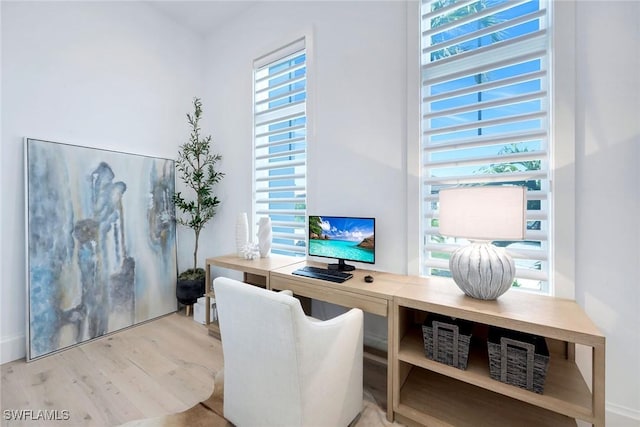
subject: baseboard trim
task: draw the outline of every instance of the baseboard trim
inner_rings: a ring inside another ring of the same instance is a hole
[[[607,402],[606,407],[606,420],[608,425],[624,427],[636,427],[640,426],[640,410],[625,407]]]
[[[26,350],[25,346],[26,338],[24,334],[16,335],[17,336],[4,337],[0,339],[0,364],[7,363],[16,360],[21,359],[26,357]]]

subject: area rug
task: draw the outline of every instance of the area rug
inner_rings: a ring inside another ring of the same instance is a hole
[[[159,417],[145,419],[128,422],[119,427],[234,427],[231,423],[223,418],[223,397],[224,377],[222,369],[214,378],[214,390],[209,398],[182,412]],[[380,400],[385,398],[383,390],[364,388],[363,410],[359,417],[352,423],[350,427],[368,427],[401,426],[401,424],[387,421],[385,412],[380,408],[387,403]]]
[[[164,416],[132,421],[124,424],[120,427],[234,427],[231,423],[224,419],[223,415],[223,386],[224,382],[223,373],[221,369],[216,376],[214,382],[214,390],[209,398],[184,411],[177,413]]]

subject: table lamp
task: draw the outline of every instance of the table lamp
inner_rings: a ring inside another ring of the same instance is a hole
[[[456,250],[450,257],[449,265],[454,281],[466,295],[483,300],[494,300],[504,293],[511,287],[515,274],[515,262],[503,249],[495,247],[490,241],[505,240],[524,240],[526,225],[526,188],[519,186],[475,186],[444,189],[439,192],[439,231],[441,235],[446,236],[468,238],[471,243]]]

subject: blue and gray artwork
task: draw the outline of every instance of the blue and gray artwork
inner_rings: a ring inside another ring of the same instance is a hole
[[[172,198],[174,191],[174,161],[29,139],[27,145],[29,320],[29,358],[34,358],[173,311],[176,307],[175,294],[176,263],[174,209]]]

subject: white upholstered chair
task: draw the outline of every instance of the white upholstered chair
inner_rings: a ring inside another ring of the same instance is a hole
[[[298,300],[286,293],[270,291],[227,278],[215,278],[213,286],[216,298],[224,361],[224,417],[239,427],[270,426],[330,426],[335,427],[346,426],[358,416],[363,406],[363,312],[356,308],[330,320],[322,321],[306,317]]]

